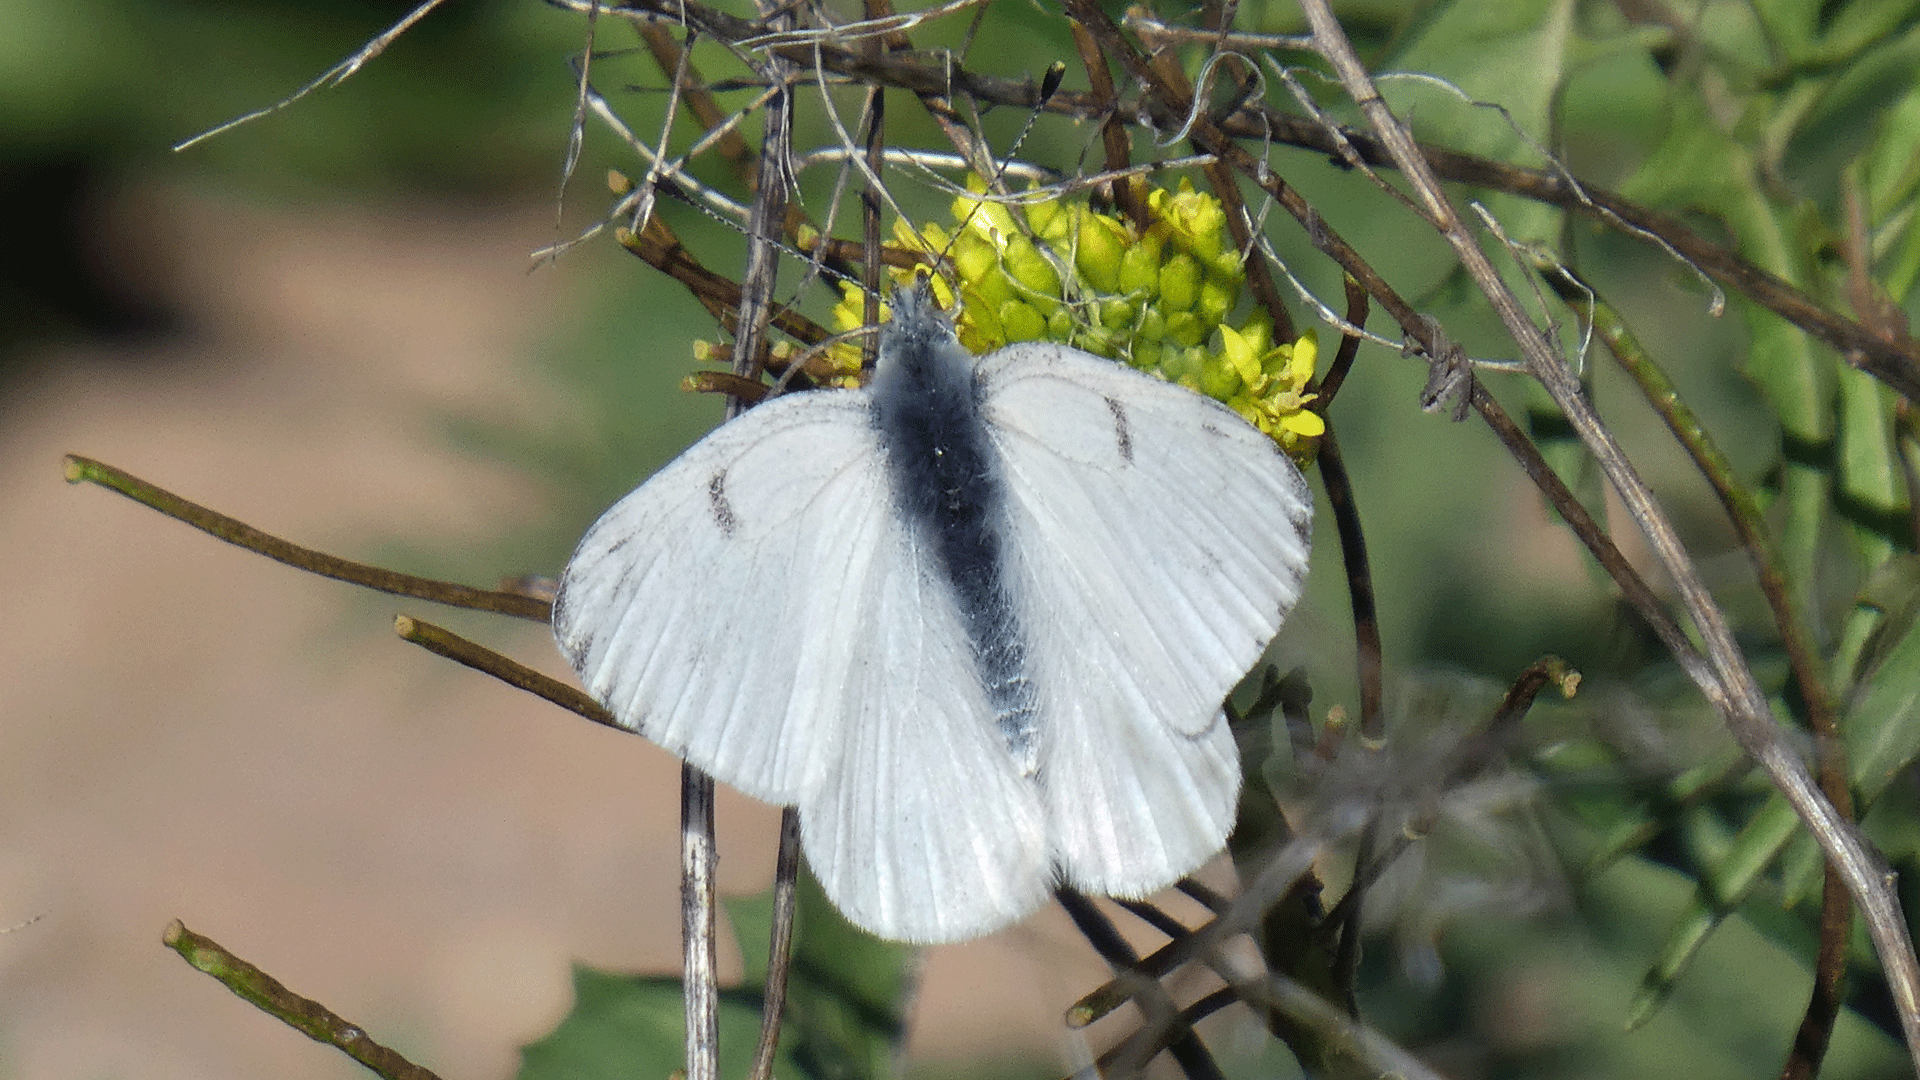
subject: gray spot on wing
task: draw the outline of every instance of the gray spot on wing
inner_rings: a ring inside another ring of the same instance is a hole
[[[1292,517],[1292,523],[1296,537],[1304,549],[1309,546],[1312,532],[1312,518],[1309,508],[1308,512],[1297,514]]]
[[[708,494],[712,519],[724,537],[731,537],[738,527],[738,520],[726,494],[725,487],[725,470],[713,473],[708,486]]]
[[[1133,445],[1129,418],[1123,405],[1117,400],[1111,397],[1105,397],[1105,402],[1112,416],[1114,423],[1116,446],[1122,460],[1128,464],[1133,464]]]

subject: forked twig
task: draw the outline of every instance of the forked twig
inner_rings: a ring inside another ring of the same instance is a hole
[[[1055,897],[1087,942],[1121,979],[1133,975],[1134,999],[1149,1021],[1101,1057],[1101,1075],[1128,1077],[1138,1075],[1161,1049],[1167,1049],[1188,1080],[1213,1080],[1224,1076],[1210,1052],[1184,1019],[1158,978],[1138,974],[1138,957],[1108,917],[1089,898],[1068,886],[1056,888]],[[1185,928],[1177,924],[1160,927],[1171,936],[1184,936]]]

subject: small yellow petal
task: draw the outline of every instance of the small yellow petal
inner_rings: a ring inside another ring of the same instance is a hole
[[[1231,327],[1224,326],[1220,327],[1226,361],[1245,382],[1252,382],[1260,373],[1252,346],[1246,337]]]
[[[1312,377],[1316,369],[1318,357],[1318,341],[1317,330],[1309,330],[1293,343],[1292,357],[1289,367],[1289,375],[1296,385],[1304,386]]]
[[[1309,411],[1300,411],[1280,418],[1280,423],[1286,430],[1306,438],[1315,438],[1324,434],[1326,429],[1325,421],[1317,414]]]

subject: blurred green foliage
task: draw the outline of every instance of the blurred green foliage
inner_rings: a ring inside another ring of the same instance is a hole
[[[36,338],[156,332],[171,324],[165,298],[115,272],[95,218],[123,186],[138,179],[170,176],[281,201],[430,197],[475,202],[555,188],[572,105],[567,57],[583,48],[586,39],[577,19],[538,3],[447,3],[342,87],[310,95],[296,107],[175,155],[169,147],[238,116],[280,100],[345,58],[413,6],[388,3],[247,2],[212,0],[70,0],[0,0],[0,219],[0,376]]]

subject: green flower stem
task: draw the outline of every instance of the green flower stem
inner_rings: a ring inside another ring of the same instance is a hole
[[[65,456],[65,476],[69,483],[89,482],[114,491],[227,542],[311,573],[392,594],[543,622],[550,622],[551,606],[548,601],[519,593],[488,590],[404,574],[343,559],[289,542],[187,500],[107,464],[77,455]]]
[[[1536,268],[1562,300],[1589,318],[1596,334],[1639,388],[1715,491],[1755,569],[1758,582],[1775,619],[1791,667],[1806,703],[1809,726],[1822,743],[1822,785],[1844,815],[1852,816],[1846,783],[1829,783],[1826,759],[1839,753],[1836,705],[1822,672],[1817,645],[1794,607],[1788,586],[1756,500],[1739,481],[1734,470],[1690,408],[1681,399],[1662,369],[1651,359],[1615,311],[1567,269],[1551,263],[1536,263]],[[1835,778],[1845,778],[1844,763],[1836,760]]]
[[[195,968],[209,975],[255,1007],[316,1041],[333,1046],[386,1080],[439,1080],[437,1075],[370,1039],[362,1028],[342,1018],[319,1003],[296,994],[257,967],[237,957],[212,940],[187,929],[177,919],[168,925],[162,941]]]
[[[1823,674],[1817,645],[1797,610],[1756,501],[1739,482],[1732,467],[1657,364],[1647,354],[1616,312],[1566,268],[1536,261],[1536,269],[1568,306],[1586,311],[1597,336],[1636,384],[1714,489],[1754,567],[1758,583],[1769,606],[1805,705],[1808,726],[1816,738],[1816,765],[1820,788],[1842,818],[1852,820],[1855,814],[1835,701]],[[1829,863],[1825,871],[1814,993],[1800,1035],[1824,1048],[1830,1033],[1845,973],[1852,907],[1837,869]],[[1636,999],[1636,1020],[1648,1015],[1706,938],[1704,930],[1679,949],[1670,969],[1656,968]],[[1798,829],[1781,829],[1776,843],[1763,846],[1770,864]],[[1703,912],[1697,923],[1710,928],[1732,905]],[[1758,867],[1751,868],[1747,888],[1759,879]]]

